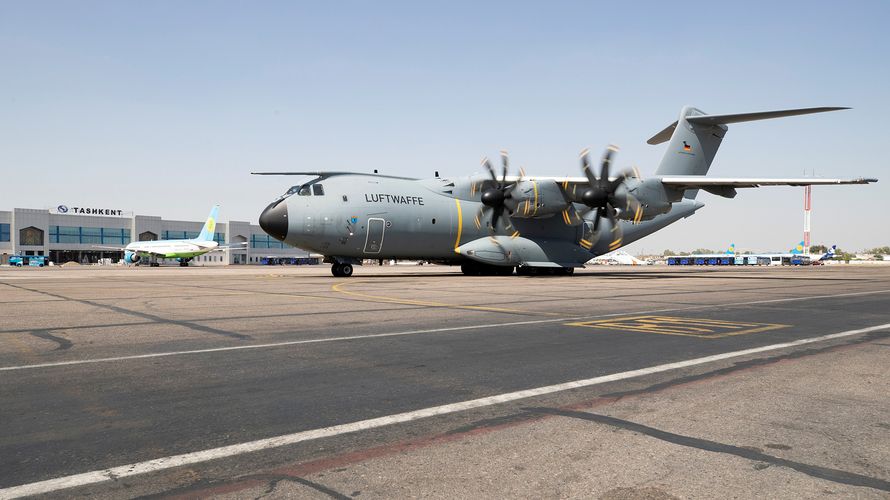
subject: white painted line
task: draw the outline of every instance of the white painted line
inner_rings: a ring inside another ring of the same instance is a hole
[[[741,306],[831,298],[890,293],[890,289],[877,291],[855,292],[851,293],[763,300],[759,301],[736,302],[725,304],[709,304],[698,306],[687,306],[650,310],[613,313],[572,317],[497,323],[394,332],[300,340],[271,343],[155,353],[136,355],[64,361],[0,367],[0,372],[99,363],[155,358],[172,356],[202,354],[219,352],[273,348],[289,346],[403,336],[516,326],[564,322],[572,322],[619,316],[648,314],[723,307]]]
[[[789,342],[714,355],[553,385],[524,390],[422,409],[376,418],[273,437],[205,450],[160,458],[116,467],[0,489],[0,499],[9,499],[49,493],[69,488],[89,485],[157,471],[291,445],[303,442],[397,424],[530,398],[569,390],[589,387],[743,356],[843,338],[881,330],[890,329],[890,323],[870,327]]]

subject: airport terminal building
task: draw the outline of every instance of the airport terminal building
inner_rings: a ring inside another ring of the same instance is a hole
[[[132,242],[165,239],[184,239],[197,237],[205,221],[183,221],[165,220],[159,217],[138,215],[120,209],[96,207],[60,206],[48,209],[16,208],[10,211],[0,211],[0,265],[8,263],[11,256],[46,256],[54,263],[76,262],[83,264],[97,263],[106,258],[117,263],[123,256],[123,252],[99,247],[123,247]],[[264,232],[259,226],[245,222],[216,223],[215,239],[220,245],[229,244],[248,243],[244,248],[213,252],[194,258],[190,265],[256,264],[288,262],[309,257],[308,252],[282,243]]]

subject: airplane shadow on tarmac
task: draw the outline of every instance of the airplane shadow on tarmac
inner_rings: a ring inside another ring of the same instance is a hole
[[[799,276],[773,276],[761,274],[742,275],[736,274],[727,274],[727,271],[713,270],[699,270],[692,272],[674,272],[670,271],[660,272],[656,271],[634,272],[611,271],[603,272],[589,272],[581,271],[569,276],[542,274],[531,276],[487,276],[487,278],[510,278],[541,279],[570,278],[574,280],[581,279],[611,279],[634,280],[669,279],[709,279],[738,280],[823,281],[864,282],[874,281],[869,278],[848,278],[817,276],[810,274]],[[454,278],[465,278],[463,274],[451,272],[415,273],[411,272],[365,275],[358,271],[354,277],[363,280],[419,277]]]

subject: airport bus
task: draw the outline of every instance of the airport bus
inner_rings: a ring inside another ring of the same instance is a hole
[[[9,259],[9,265],[19,267],[25,266],[40,267],[48,266],[48,261],[46,256],[13,255]]]

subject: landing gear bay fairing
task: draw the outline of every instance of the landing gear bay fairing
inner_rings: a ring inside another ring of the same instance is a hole
[[[267,207],[260,216],[260,225],[268,234],[288,244],[324,255],[335,276],[352,276],[353,268],[365,259],[409,259],[460,265],[466,275],[536,274],[569,274],[592,258],[617,249],[691,215],[705,205],[695,199],[699,189],[725,198],[735,198],[737,188],[781,185],[785,186],[867,184],[877,179],[759,178],[719,178],[705,176],[728,129],[727,124],[847,109],[824,107],[727,115],[709,115],[693,107],[683,107],[679,119],[648,140],[651,145],[669,142],[668,148],[653,177],[643,178],[636,169],[613,173],[612,160],[616,148],[608,147],[597,168],[590,162],[588,150],[582,151],[580,161],[583,177],[559,178],[529,177],[521,170],[511,177],[508,154],[502,151],[500,176],[489,160],[483,160],[484,174],[460,178],[417,179],[365,173],[329,171],[307,172],[260,172],[256,175],[297,175],[313,177],[309,182],[294,186]]]

